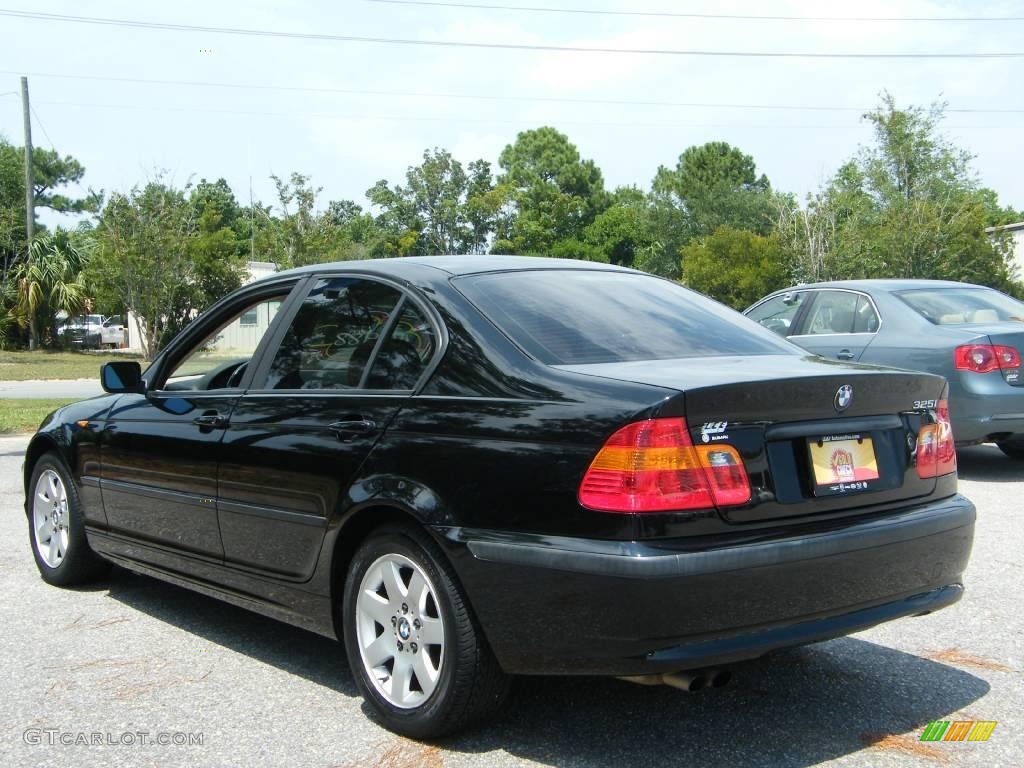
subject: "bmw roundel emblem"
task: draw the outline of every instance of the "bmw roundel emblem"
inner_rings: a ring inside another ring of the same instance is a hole
[[[840,412],[845,410],[851,405],[853,398],[853,390],[852,386],[847,384],[840,387],[836,393],[834,400],[834,406],[836,410]]]

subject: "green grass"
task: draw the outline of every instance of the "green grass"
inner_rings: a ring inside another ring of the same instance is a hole
[[[16,434],[35,431],[46,416],[54,410],[70,402],[74,402],[76,398],[66,399],[14,399],[0,398],[0,435]]]
[[[42,379],[98,379],[100,366],[111,360],[142,360],[141,356],[121,354],[74,352],[28,351],[0,351],[0,380],[15,381]]]

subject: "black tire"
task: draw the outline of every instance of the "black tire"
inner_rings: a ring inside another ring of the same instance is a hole
[[[28,489],[27,520],[30,545],[36,565],[43,580],[54,586],[71,586],[84,584],[104,576],[109,570],[110,564],[98,556],[89,545],[85,533],[82,506],[70,473],[59,455],[49,452],[40,457],[34,468]],[[68,544],[62,559],[55,567],[51,567],[42,557],[35,534],[33,508],[38,480],[48,470],[55,472],[62,482],[67,498],[67,521]]]
[[[510,679],[501,669],[475,620],[454,572],[438,546],[423,532],[411,527],[388,525],[373,531],[354,553],[346,579],[342,603],[342,632],[350,668],[363,697],[381,723],[391,731],[415,739],[434,739],[454,732],[496,714],[508,694]],[[438,594],[438,608],[445,632],[444,657],[435,689],[426,701],[411,710],[394,706],[377,690],[363,662],[358,644],[356,625],[356,598],[364,576],[376,559],[389,554],[401,555],[415,563],[429,578]]]
[[[1024,438],[1014,436],[1010,440],[997,443],[997,447],[1009,458],[1017,460],[1024,460]]]

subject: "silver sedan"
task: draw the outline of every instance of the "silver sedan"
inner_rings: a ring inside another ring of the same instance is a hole
[[[1024,380],[1021,376],[1021,351],[1024,347],[1024,303],[992,289],[964,283],[927,280],[890,280],[878,279],[828,282],[796,286],[769,295],[744,311],[747,316],[807,350],[827,358],[912,369],[942,375],[949,381],[949,407],[957,445],[994,441],[1007,456],[1024,460]]]

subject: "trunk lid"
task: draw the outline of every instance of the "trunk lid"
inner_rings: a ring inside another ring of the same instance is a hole
[[[721,443],[735,447],[744,461],[752,493],[748,504],[718,511],[725,522],[750,524],[803,515],[831,514],[928,496],[936,489],[936,478],[920,479],[915,465],[918,430],[934,420],[938,401],[944,396],[945,380],[929,374],[799,356],[728,357],[559,366],[573,372],[653,385],[680,392],[661,403],[655,417],[685,417],[694,445]]]

